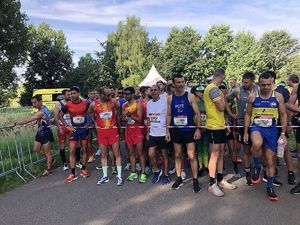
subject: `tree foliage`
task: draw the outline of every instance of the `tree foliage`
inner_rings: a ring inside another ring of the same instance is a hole
[[[0,81],[0,106],[7,106],[12,98],[16,96],[17,80],[17,76],[14,70],[15,66],[19,66],[25,61],[28,47],[28,41],[29,37],[28,32],[26,25],[27,17],[25,13],[21,13],[20,9],[21,5],[19,1],[15,0],[5,0],[0,2]]]
[[[24,75],[25,79],[25,85],[24,83],[25,91],[21,97],[21,104],[26,105],[30,104],[30,98],[34,89],[49,88],[58,87],[62,84],[60,83],[66,72],[70,70],[72,65],[72,52],[68,47],[66,43],[66,39],[64,34],[62,30],[56,31],[51,29],[49,25],[45,23],[42,23],[36,28],[32,25],[29,26],[30,35],[31,37],[31,50],[30,48],[27,70]]]

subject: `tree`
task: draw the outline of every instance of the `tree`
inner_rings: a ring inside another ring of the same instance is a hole
[[[299,54],[295,54],[297,55],[290,56],[287,60],[286,64],[279,70],[277,74],[279,78],[286,81],[287,80],[289,75],[291,74],[295,74],[299,75],[300,71],[300,56]]]
[[[25,61],[28,47],[28,41],[29,37],[28,32],[26,25],[27,18],[26,14],[20,12],[21,5],[19,1],[13,0],[6,0],[4,1],[0,1],[0,81],[0,107],[7,106],[12,98],[16,96],[17,80],[17,76],[14,67],[19,66]]]
[[[267,69],[277,72],[285,65],[286,65],[288,58],[293,54],[299,49],[299,45],[297,39],[294,39],[287,31],[281,30],[272,30],[274,31],[264,33],[260,40],[261,47],[263,48],[263,56],[266,63]]]
[[[210,28],[204,37],[204,42],[201,56],[205,59],[201,59],[200,62],[204,64],[200,66],[204,67],[204,73],[206,77],[211,76],[216,68],[221,68],[226,69],[228,62],[228,57],[230,56],[233,39],[232,32],[229,25],[220,24],[222,25],[215,25]]]
[[[240,81],[242,76],[246,71],[250,71],[257,75],[260,74],[265,67],[265,63],[262,56],[263,50],[258,42],[257,42],[253,33],[248,31],[249,32],[238,32],[234,38],[230,51],[230,55],[228,58],[228,64],[226,70],[226,76],[231,78],[235,78]]]
[[[81,90],[81,94],[84,96],[88,94],[89,89],[94,88],[96,88],[94,84],[89,82],[90,78],[92,78],[96,76],[97,64],[96,60],[92,57],[90,53],[86,54],[86,55],[81,57],[78,63],[78,66],[68,71],[61,81],[60,86],[66,87],[79,86]]]
[[[185,27],[181,29],[174,27],[170,32],[167,39],[161,54],[162,54],[163,66],[162,70],[162,74],[164,74],[166,78],[171,78],[173,74],[180,74],[184,75],[189,79],[193,79],[193,74],[190,74],[191,70],[188,69],[189,65],[195,62],[195,61],[200,55],[201,45],[202,47],[201,37],[199,33],[190,27]]]
[[[60,83],[66,72],[70,70],[72,65],[72,52],[68,47],[66,43],[66,39],[64,34],[62,30],[56,31],[51,29],[49,25],[45,23],[41,23],[36,29],[33,25],[29,25],[30,34],[32,38],[31,45],[31,49],[29,55],[27,70],[24,75],[25,79],[24,88],[25,86],[25,92],[22,94],[20,103],[23,105],[30,105],[30,98],[34,89],[48,88],[59,87]]]

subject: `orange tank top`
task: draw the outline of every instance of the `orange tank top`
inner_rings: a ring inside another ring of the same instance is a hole
[[[112,100],[107,101],[109,102],[103,103],[99,100],[94,100],[95,108],[95,113],[96,123],[98,128],[111,128],[115,126],[117,121],[115,108]]]

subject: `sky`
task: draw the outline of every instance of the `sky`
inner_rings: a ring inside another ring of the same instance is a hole
[[[160,41],[165,41],[170,30],[175,26],[179,27],[190,26],[197,30],[202,36],[213,24],[229,24],[235,33],[242,30],[252,30],[258,39],[265,31],[269,31],[275,29],[284,29],[291,33],[293,37],[300,39],[300,1],[296,0],[287,0],[283,1],[277,0],[242,0],[238,1],[230,0],[21,0],[21,10],[27,14],[29,19],[28,23],[32,23],[37,25],[44,21],[49,24],[53,30],[63,30],[66,36],[68,45],[74,52],[73,59],[75,63],[78,62],[79,58],[87,53],[94,53],[95,50],[100,50],[97,40],[103,41],[106,40],[107,34],[116,30],[117,24],[120,20],[125,20],[127,16],[134,15],[140,18],[142,25],[146,27],[150,37],[157,37]]]

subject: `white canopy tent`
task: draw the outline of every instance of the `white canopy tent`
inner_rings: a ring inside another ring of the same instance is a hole
[[[166,83],[166,80],[163,78],[161,76],[158,72],[154,65],[153,64],[148,74],[145,78],[139,85],[140,87],[143,86],[151,86],[155,84],[156,84],[156,82],[160,80]]]

